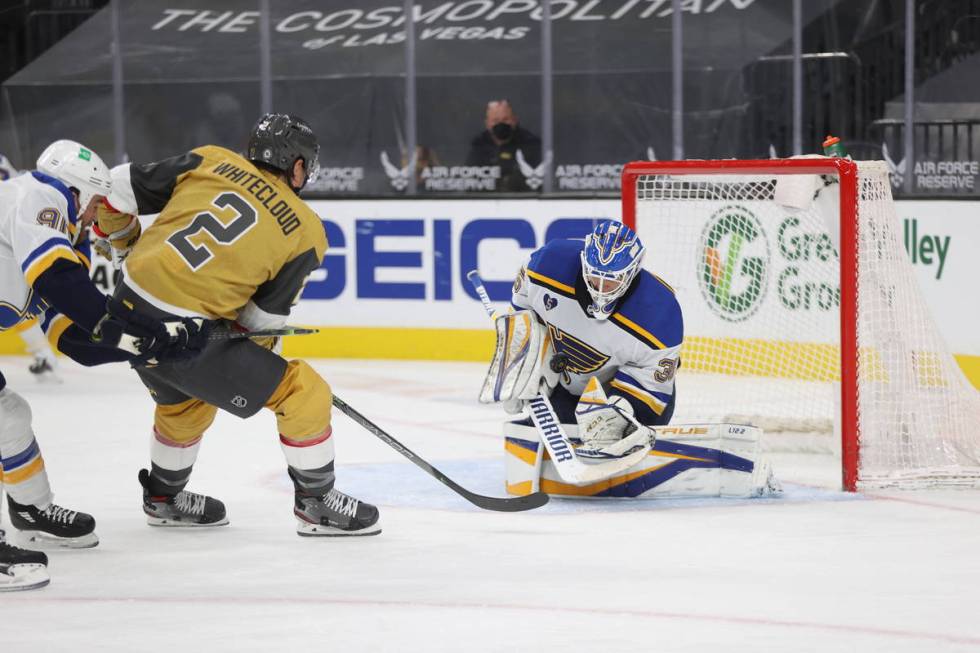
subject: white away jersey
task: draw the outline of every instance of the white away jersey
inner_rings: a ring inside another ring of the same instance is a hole
[[[633,405],[648,408],[651,414],[636,416],[641,422],[651,423],[650,419],[663,414],[674,395],[674,375],[679,363],[679,354],[683,336],[683,325],[680,307],[671,288],[652,273],[641,270],[611,316],[603,321],[590,318],[585,309],[591,301],[582,278],[580,256],[582,241],[554,240],[534,252],[516,280],[512,300],[514,307],[531,309],[547,324],[556,352],[567,356],[569,364],[561,383],[572,394],[581,395],[590,377],[595,376],[611,393],[626,396]]]
[[[40,315],[47,305],[33,290],[35,280],[56,261],[62,258],[81,263],[70,242],[69,227],[74,230],[77,223],[74,199],[64,184],[42,173],[32,172],[0,183],[0,330],[7,329],[26,319]]]

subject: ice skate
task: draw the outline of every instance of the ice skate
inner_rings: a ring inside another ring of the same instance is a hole
[[[175,495],[151,495],[149,487],[151,480],[147,469],[139,472],[139,480],[143,488],[143,508],[147,516],[147,523],[152,526],[177,527],[213,527],[229,524],[223,502],[211,497],[183,490]]]
[[[297,533],[301,536],[360,536],[375,535],[381,532],[381,527],[378,522],[379,513],[376,507],[349,496],[335,489],[331,489],[327,494],[318,496],[296,492],[294,513],[298,520]]]
[[[52,384],[58,384],[62,383],[62,379],[57,371],[57,364],[53,359],[46,356],[40,355],[34,358],[28,369],[35,380],[41,383]]]
[[[18,542],[41,548],[57,547],[70,548],[91,548],[98,545],[99,540],[95,532],[95,520],[91,515],[52,504],[43,510],[33,505],[23,505],[16,502],[8,495],[8,504],[10,512],[10,523],[18,532]]]
[[[47,570],[47,556],[42,552],[23,549],[11,545],[5,542],[4,531],[0,529],[0,592],[29,590],[43,587],[49,584],[50,580]]]

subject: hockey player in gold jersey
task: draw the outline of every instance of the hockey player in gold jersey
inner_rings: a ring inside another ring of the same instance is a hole
[[[96,235],[102,239],[99,250],[108,253],[125,273],[115,295],[149,317],[173,316],[219,320],[222,328],[251,330],[283,327],[308,275],[321,264],[327,245],[324,228],[317,215],[297,194],[317,174],[319,145],[311,128],[301,119],[283,114],[267,114],[253,127],[245,157],[217,146],[202,146],[182,155],[146,165],[127,164],[113,169],[113,191],[100,210]],[[213,341],[194,361],[137,370],[157,405],[151,443],[152,469],[139,472],[150,525],[183,526],[215,526],[228,523],[222,502],[185,490],[203,435],[220,408],[244,418],[265,407],[276,413],[280,440],[295,489],[294,511],[300,535],[368,535],[380,532],[377,508],[335,490],[330,387],[304,360],[285,360],[268,347],[246,339]],[[143,234],[135,215],[160,213]]]

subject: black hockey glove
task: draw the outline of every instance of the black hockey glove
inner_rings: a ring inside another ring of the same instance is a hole
[[[199,354],[207,343],[211,322],[186,318],[170,321],[165,321],[150,317],[136,311],[118,299],[109,297],[106,303],[106,315],[98,324],[93,334],[93,339],[101,344],[119,348],[134,355],[129,361],[134,366],[189,359]]]
[[[182,318],[178,321],[171,321],[165,322],[171,341],[156,354],[156,359],[161,362],[188,360],[195,357],[201,353],[208,343],[214,322],[209,320],[186,318]]]

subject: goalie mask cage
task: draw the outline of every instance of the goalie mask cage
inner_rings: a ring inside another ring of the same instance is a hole
[[[876,487],[980,486],[980,396],[960,370],[929,313],[903,246],[886,164],[819,157],[783,160],[719,160],[629,163],[623,170],[623,221],[635,229],[648,249],[644,265],[674,287],[684,314],[685,335],[677,381],[678,405],[674,420],[715,420],[755,424],[774,434],[796,432],[840,434],[843,487],[848,490]]]

